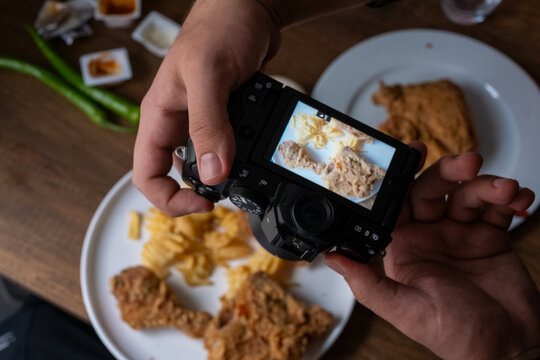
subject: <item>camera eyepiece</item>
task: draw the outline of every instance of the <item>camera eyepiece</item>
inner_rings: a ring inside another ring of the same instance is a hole
[[[296,226],[306,233],[316,235],[327,229],[332,225],[334,218],[334,211],[330,201],[315,194],[307,194],[298,198],[292,206],[292,219]]]

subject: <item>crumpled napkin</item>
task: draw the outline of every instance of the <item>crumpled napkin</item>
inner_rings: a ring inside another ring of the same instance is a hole
[[[96,3],[92,0],[78,0],[58,1],[46,0],[39,12],[34,25],[38,33],[47,39],[58,37],[62,38],[68,45],[72,44],[76,38],[83,36],[90,36],[94,33],[87,23],[93,16]]]

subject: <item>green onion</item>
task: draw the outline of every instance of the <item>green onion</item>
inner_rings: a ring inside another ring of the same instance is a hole
[[[70,67],[51,47],[32,27],[27,25],[26,29],[41,51],[51,64],[62,76],[66,80],[86,95],[109,110],[135,124],[139,123],[140,113],[140,107],[110,92],[100,88],[85,86],[81,75]]]
[[[129,128],[114,124],[109,122],[104,111],[91,101],[64,82],[61,78],[42,68],[22,60],[10,57],[0,56],[0,68],[5,68],[17,71],[34,77],[40,80],[44,83],[52,88],[82,110],[90,119],[94,123],[102,127],[113,130],[123,132],[133,132],[135,128]]]

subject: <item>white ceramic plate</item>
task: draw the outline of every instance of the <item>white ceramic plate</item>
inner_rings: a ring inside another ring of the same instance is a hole
[[[128,214],[131,209],[145,214],[152,205],[131,185],[131,172],[123,177],[108,193],[94,214],[85,237],[81,258],[81,284],[84,303],[91,322],[99,337],[117,359],[144,360],[184,360],[193,360],[206,359],[207,355],[201,340],[192,339],[175,329],[158,329],[135,331],[122,321],[114,297],[110,292],[109,279],[126,267],[140,264],[142,246],[148,238],[148,234],[144,231],[142,240],[127,240]],[[349,318],[355,303],[355,299],[343,278],[318,261],[309,266],[297,267],[291,280],[300,285],[292,289],[295,296],[303,301],[318,304],[332,313],[335,319],[332,330],[326,337],[310,344],[304,358],[310,360],[319,358],[335,341],[343,329]],[[190,287],[185,284],[181,275],[175,272],[168,278],[168,282],[179,296],[184,305],[192,309],[203,309],[215,315],[220,307],[219,298],[226,290],[226,281],[224,271],[220,268],[212,276],[213,286]],[[232,207],[229,201],[222,204]]]
[[[371,102],[371,96],[379,88],[379,80],[389,84],[400,83],[404,84],[448,78],[460,86],[464,92],[480,142],[478,151],[484,156],[484,164],[481,172],[518,179],[521,184],[540,194],[540,168],[536,161],[540,146],[538,140],[540,133],[540,92],[537,85],[523,69],[503,53],[477,40],[457,34],[437,30],[418,29],[391,32],[368,39],[352,47],[336,59],[324,72],[314,87],[313,97],[375,128],[388,117],[385,108],[376,106]],[[528,212],[536,210],[540,203],[539,195]],[[515,217],[512,227],[522,222],[523,218]]]

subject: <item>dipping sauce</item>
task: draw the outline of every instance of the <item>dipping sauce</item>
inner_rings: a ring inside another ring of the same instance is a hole
[[[146,27],[142,32],[142,37],[147,41],[162,49],[167,49],[171,46],[175,39],[177,34],[175,31],[168,29],[161,28],[152,23]]]
[[[108,54],[106,55],[102,55],[93,59],[88,62],[88,70],[89,74],[93,77],[97,77],[117,75],[121,73],[122,67],[119,62],[113,59],[112,60]]]
[[[119,15],[131,13],[135,10],[135,0],[99,0],[99,9],[101,13],[109,15]]]
[[[118,49],[113,49],[82,55],[79,60],[81,71],[83,78],[84,84],[88,86],[111,85],[115,85],[132,78],[132,73],[128,54],[126,48],[116,48]]]

